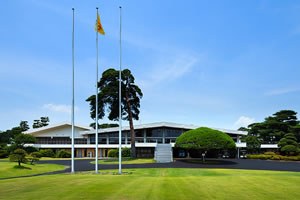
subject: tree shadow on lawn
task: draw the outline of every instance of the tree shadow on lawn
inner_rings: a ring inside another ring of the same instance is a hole
[[[32,168],[24,166],[20,165],[22,166],[16,165],[12,168],[17,169],[23,169],[32,170]]]

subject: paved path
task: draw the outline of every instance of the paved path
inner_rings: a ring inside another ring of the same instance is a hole
[[[122,167],[123,169],[140,168],[212,168],[235,169],[239,169],[262,170],[287,171],[300,172],[300,162],[273,161],[261,160],[239,159],[211,159],[217,161],[217,164],[208,164],[190,163],[183,160],[178,160],[172,163],[158,163],[136,164],[123,164]],[[75,160],[75,171],[93,171],[95,168],[95,164],[91,164],[90,162],[95,160],[85,159],[83,160]],[[70,166],[72,162],[69,160],[51,160],[47,161],[40,161],[40,163],[49,163],[65,165]],[[112,169],[118,169],[118,164],[99,164],[99,170]],[[70,172],[70,167],[64,171]]]

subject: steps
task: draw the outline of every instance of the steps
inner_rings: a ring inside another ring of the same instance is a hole
[[[154,159],[159,163],[166,163],[173,162],[173,158],[172,145],[170,144],[157,144],[155,148],[155,154]]]

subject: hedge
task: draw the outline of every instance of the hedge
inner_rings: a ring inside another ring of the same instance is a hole
[[[253,159],[270,160],[278,160],[295,161],[300,161],[300,155],[296,156],[289,156],[275,155],[277,154],[271,155],[266,155],[262,154],[254,155],[248,154],[246,155],[248,159]]]
[[[110,149],[108,152],[108,157],[119,157],[119,149]],[[128,148],[122,148],[122,157],[130,157],[130,153],[132,151]]]
[[[55,157],[55,154],[52,149],[41,149],[40,152],[41,156],[44,157]]]
[[[71,158],[71,153],[67,152],[67,151],[63,149],[58,152],[56,157],[59,158]]]

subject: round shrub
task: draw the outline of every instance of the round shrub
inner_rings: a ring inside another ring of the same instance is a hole
[[[184,133],[177,138],[175,146],[178,147],[186,149],[191,149],[208,150],[219,149],[226,150],[231,149],[235,149],[236,147],[235,143],[231,137],[225,133],[220,131],[204,127],[203,127],[192,130],[190,130]]]
[[[63,149],[61,150],[57,153],[57,158],[70,158],[71,157],[71,153],[67,152],[67,151]]]
[[[118,155],[118,150],[116,149],[110,149],[108,152],[108,157],[117,157]]]
[[[53,157],[54,159],[55,155],[55,154],[52,149],[43,149],[39,151],[41,152],[40,153],[42,157]]]
[[[42,157],[40,152],[33,152],[29,155],[32,157],[41,158]]]

